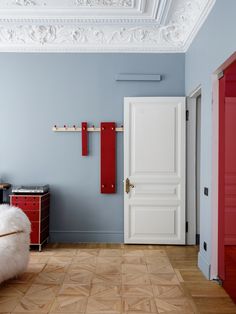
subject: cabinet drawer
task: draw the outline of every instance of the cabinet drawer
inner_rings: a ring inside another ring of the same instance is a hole
[[[41,222],[31,222],[31,235],[30,233],[31,244],[39,244],[43,242],[49,235],[49,217],[48,217]]]
[[[27,216],[31,222],[39,222],[39,213],[40,213],[39,211],[35,211],[31,210],[31,211],[24,210],[24,212]]]
[[[32,222],[31,225],[31,232],[30,237],[32,245],[33,244],[38,244],[39,242],[39,222]]]
[[[14,206],[18,207],[24,211],[37,210],[38,212],[40,208],[40,204],[36,202],[27,202],[17,201],[13,201],[10,203]]]
[[[10,198],[11,205],[18,207],[26,214],[29,219],[31,223],[31,231],[30,238],[31,244],[38,245],[40,244],[49,237],[49,217],[50,197],[49,193],[44,195],[11,195]]]
[[[13,202],[23,202],[23,203],[27,202],[34,203],[32,202],[39,204],[40,200],[40,197],[36,196],[11,196],[12,203]]]

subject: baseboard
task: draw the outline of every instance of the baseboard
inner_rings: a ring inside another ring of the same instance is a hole
[[[50,242],[71,243],[82,242],[82,243],[86,242],[107,243],[123,243],[124,241],[124,232],[122,231],[65,231],[53,230],[51,231],[50,232]]]
[[[207,279],[210,279],[210,267],[211,267],[210,265],[202,255],[200,251],[198,254],[198,266]]]

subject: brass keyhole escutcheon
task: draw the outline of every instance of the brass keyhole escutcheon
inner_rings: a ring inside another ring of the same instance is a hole
[[[130,191],[130,188],[134,188],[134,186],[131,182],[130,184],[130,181],[128,177],[125,182],[125,188],[127,195]]]

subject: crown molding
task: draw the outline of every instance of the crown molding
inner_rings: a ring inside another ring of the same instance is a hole
[[[50,51],[67,50],[84,52],[85,51],[116,51],[124,51],[128,50],[133,51],[165,51],[169,50],[174,51],[178,51],[180,47],[178,42],[171,42],[168,38],[168,30],[158,27],[153,26],[149,27],[142,27],[126,26],[128,27],[112,26],[107,27],[101,26],[80,26],[68,24],[66,25],[31,25],[27,24],[26,25],[8,26],[0,27],[0,50],[4,50],[1,44],[3,42],[7,42],[8,44],[5,51],[12,47],[12,51],[16,50],[43,51],[41,50]]]
[[[183,47],[184,52],[187,52],[197,34],[201,28],[208,16],[215,4],[216,0],[212,0],[207,2],[205,9],[201,15],[200,16],[197,23],[194,26],[189,33]]]
[[[16,17],[11,17],[0,14],[0,51],[29,52],[181,52],[185,52],[188,48],[215,3],[215,0],[163,0],[157,1],[153,0],[153,5],[149,18],[143,19],[139,17],[140,10],[146,10],[142,5],[146,0],[129,1],[113,0],[79,0],[80,5],[103,5],[107,4],[119,6],[132,5],[132,10],[136,11],[136,17],[128,18],[104,17],[92,16],[80,18],[54,16],[53,19],[45,8],[43,15],[42,14],[36,18],[30,14],[19,16],[19,9]],[[33,7],[42,4],[42,1],[46,3],[52,2],[55,0],[16,0],[21,2],[23,6],[29,6]],[[67,1],[75,1],[73,0],[56,0],[61,3]],[[115,10],[121,10],[117,6]]]

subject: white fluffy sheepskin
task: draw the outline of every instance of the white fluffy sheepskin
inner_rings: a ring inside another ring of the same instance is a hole
[[[29,256],[30,234],[31,226],[30,222],[28,218],[21,209],[12,206],[6,205],[0,205],[0,235],[3,234],[15,231],[23,230],[24,232],[4,237],[0,237],[0,283],[6,280],[16,276],[22,273],[26,270],[28,264]]]

